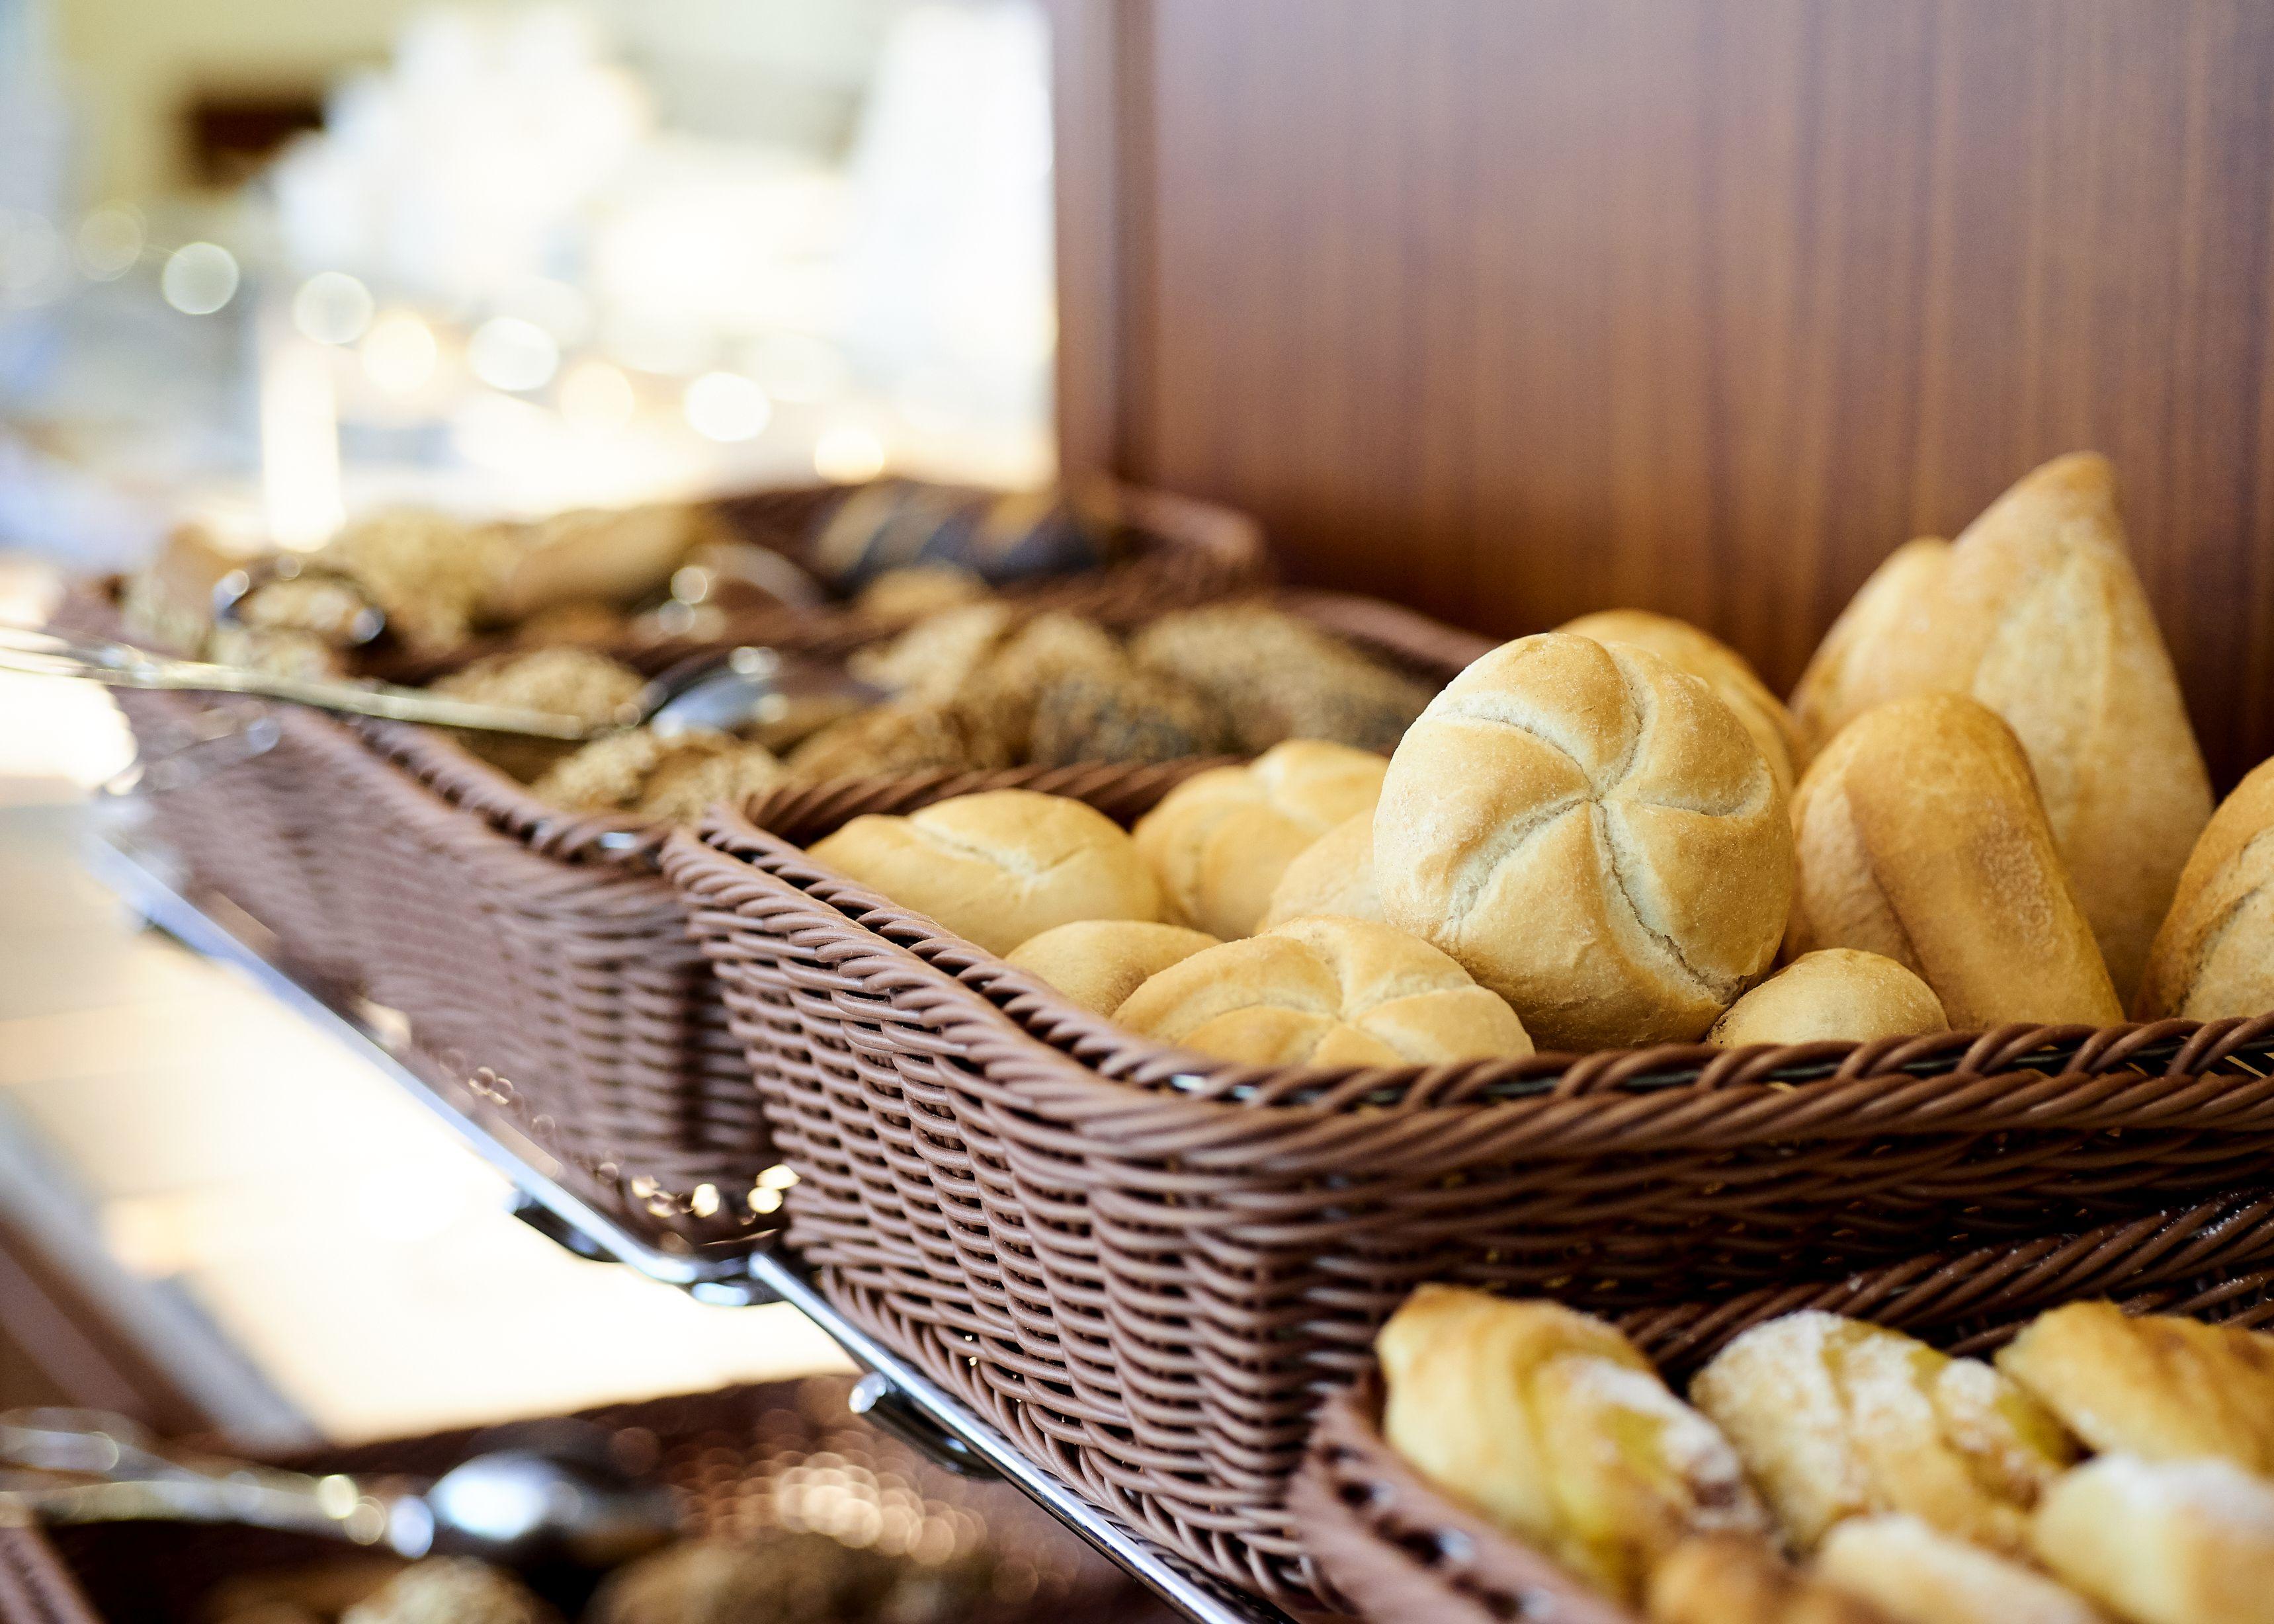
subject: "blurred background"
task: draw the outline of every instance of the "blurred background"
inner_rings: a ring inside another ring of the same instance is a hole
[[[312,547],[349,514],[393,503],[505,515],[895,470],[1020,487],[1050,478],[1053,306],[1047,29],[1023,0],[621,0],[476,6],[245,0],[0,0],[0,620],[38,618],[69,570],[131,565],[178,518]],[[211,966],[127,923],[77,862],[89,792],[128,763],[124,733],[99,692],[0,676],[0,1404],[64,1397],[115,1402],[171,1427],[221,1422],[260,1441],[393,1434],[839,1365],[834,1350],[787,1310],[714,1310],[568,1255],[503,1214],[504,1184],[345,1051]]]

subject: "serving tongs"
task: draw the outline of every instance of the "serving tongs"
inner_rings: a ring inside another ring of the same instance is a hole
[[[666,735],[692,728],[732,732],[749,724],[776,721],[798,703],[833,698],[849,706],[876,703],[883,692],[811,662],[787,660],[771,648],[741,647],[685,661],[646,685],[638,696],[599,722],[553,712],[493,704],[374,682],[295,676],[165,655],[124,643],[65,632],[0,626],[0,671],[87,680],[112,687],[253,695],[334,711],[449,728],[579,742],[647,724]]]

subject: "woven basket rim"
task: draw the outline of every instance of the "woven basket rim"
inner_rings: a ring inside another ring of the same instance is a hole
[[[1191,1101],[1333,1113],[1355,1109],[1595,1100],[1609,1109],[1633,1109],[1634,1096],[1726,1095],[1736,1111],[1758,1091],[1871,1082],[1892,1090],[1944,1079],[2038,1073],[2052,1084],[2125,1072],[2188,1079],[2228,1065],[2274,1064],[2274,1012],[2204,1022],[2175,1019],[2102,1027],[2013,1023],[1979,1032],[1721,1049],[1698,1044],[1666,1044],[1582,1053],[1546,1051],[1521,1058],[1398,1067],[1258,1066],[1229,1062],[1146,1039],[1074,1004],[1058,990],[937,923],[813,861],[802,848],[731,808],[712,808],[691,837],[680,832],[666,866],[678,881],[727,864],[757,868],[844,918],[849,929],[870,934],[947,976],[962,992],[1003,1015],[1020,1033],[1103,1079]],[[1010,1060],[990,1049],[978,1060]]]

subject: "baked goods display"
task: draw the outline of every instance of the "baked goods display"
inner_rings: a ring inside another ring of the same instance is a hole
[[[2149,1315],[2127,1336],[2112,1304],[2078,1304],[2040,1316],[1992,1364],[1949,1357],[1887,1328],[1814,1311],[1768,1321],[1742,1335],[1694,1377],[1684,1405],[1615,1327],[1550,1301],[1506,1301],[1466,1289],[1423,1286],[1389,1320],[1375,1342],[1384,1382],[1381,1439],[1423,1476],[1602,1595],[1664,1624],[1856,1620],[1860,1624],[2253,1624],[2274,1617],[2274,1478],[2218,1441],[2208,1424],[2218,1404],[2264,1414],[2263,1374],[2274,1339],[2256,1332]],[[2186,1414],[2203,1387],[2218,1390],[2210,1410]]]
[[[1947,1017],[1931,988],[1905,966],[1879,954],[1845,948],[1827,948],[1803,953],[1737,999],[1707,1033],[1705,1041],[1718,1047],[1830,1041],[1857,1041],[1948,1031]]]
[[[1635,646],[1551,632],[1508,643],[1472,665],[1434,699],[1395,751],[1375,815],[1374,876],[1385,918],[1436,944],[1510,1003],[1543,1046],[1577,1049],[1697,1039],[1773,961],[1786,923],[1793,882],[1793,836],[1785,797],[1754,739],[1706,684]]]

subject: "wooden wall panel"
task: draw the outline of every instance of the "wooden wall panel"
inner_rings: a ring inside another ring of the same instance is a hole
[[[1305,579],[1385,593],[1490,633],[1520,633],[1610,603],[1644,604],[1700,620],[1787,685],[1849,592],[1888,549],[1913,533],[1952,533],[2015,475],[2063,449],[2104,449],[2125,477],[2135,545],[2223,782],[2274,746],[2274,6],[2248,0],[1061,0],[1062,24],[1096,49],[1060,93],[1094,145],[1061,159],[1061,192],[1088,201],[1088,227],[1069,216],[1066,335],[1112,334],[1111,365],[1067,362],[1070,455],[1259,513]]]

